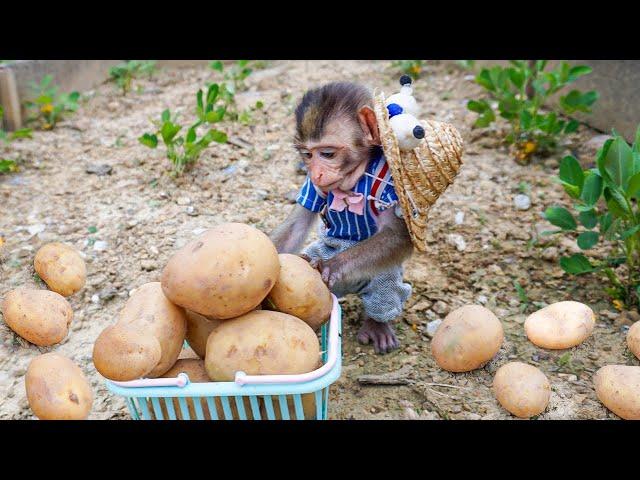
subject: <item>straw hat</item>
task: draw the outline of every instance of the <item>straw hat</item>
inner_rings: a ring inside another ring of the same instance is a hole
[[[421,252],[426,251],[427,214],[429,210],[436,202],[439,197],[453,181],[462,164],[463,142],[457,129],[448,123],[426,120],[418,121],[424,130],[424,137],[413,150],[401,151],[389,119],[389,112],[385,104],[385,95],[381,92],[374,92],[374,110],[377,118],[383,150],[391,171],[394,185],[408,230],[415,248]]]

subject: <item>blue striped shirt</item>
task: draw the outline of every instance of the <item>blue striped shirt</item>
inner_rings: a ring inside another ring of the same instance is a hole
[[[366,199],[370,195],[377,200],[366,200],[365,207],[363,215],[358,215],[345,209],[340,212],[329,209],[333,199],[333,193],[326,194],[313,184],[308,175],[297,197],[297,203],[313,212],[320,213],[327,204],[326,215],[329,225],[327,232],[327,236],[356,241],[362,241],[374,235],[377,231],[376,218],[380,212],[396,204],[398,199],[394,189],[390,170],[381,150],[369,163],[365,172],[374,176],[364,175],[360,178],[353,189],[353,192],[362,193]]]

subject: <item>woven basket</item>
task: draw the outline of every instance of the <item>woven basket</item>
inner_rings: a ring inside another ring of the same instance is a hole
[[[411,151],[401,152],[390,124],[385,103],[385,96],[380,92],[374,96],[374,110],[377,118],[384,154],[390,167],[395,189],[414,247],[421,252],[426,251],[427,214],[429,210],[436,202],[439,197],[453,181],[462,164],[463,142],[457,129],[450,124],[427,120],[419,120],[425,131],[425,137],[418,147]]]

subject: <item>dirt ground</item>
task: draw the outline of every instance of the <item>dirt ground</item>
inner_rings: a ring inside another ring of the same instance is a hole
[[[551,204],[568,205],[567,197],[553,180],[561,156],[536,160],[530,166],[518,166],[500,145],[495,130],[471,128],[476,115],[466,111],[465,102],[481,93],[469,74],[446,63],[432,62],[413,89],[426,116],[457,125],[465,141],[465,164],[458,178],[432,211],[429,252],[415,255],[406,265],[406,279],[413,284],[413,293],[397,326],[403,347],[383,357],[355,341],[360,306],[357,297],[344,298],[343,373],[331,389],[329,414],[332,419],[506,419],[514,418],[499,406],[490,389],[494,371],[507,360],[519,360],[539,367],[548,377],[553,388],[549,408],[539,419],[594,419],[617,418],[600,404],[593,389],[592,374],[605,364],[640,364],[625,347],[625,315],[615,310],[602,289],[602,281],[595,276],[569,277],[558,266],[558,256],[577,250],[573,240],[557,236],[539,238],[538,233],[551,228],[541,214]],[[254,116],[254,125],[222,124],[236,144],[211,145],[194,168],[177,180],[166,174],[169,166],[162,147],[155,152],[140,145],[136,138],[152,128],[149,120],[168,107],[192,119],[196,89],[220,77],[206,66],[160,71],[154,79],[137,81],[143,90],[123,97],[108,83],[90,93],[78,112],[51,132],[36,132],[33,139],[13,143],[11,147],[22,159],[20,173],[0,176],[0,234],[6,241],[0,252],[0,298],[17,286],[43,287],[35,278],[32,264],[35,251],[46,242],[60,241],[75,245],[87,260],[88,276],[86,287],[69,299],[75,314],[69,337],[53,348],[39,348],[24,341],[0,321],[0,419],[33,418],[25,397],[24,377],[29,361],[40,353],[55,350],[72,358],[89,377],[95,397],[91,419],[129,419],[124,401],[108,392],[90,360],[94,340],[104,327],[114,322],[130,291],[144,283],[158,280],[163,266],[175,250],[208,227],[226,221],[246,222],[266,231],[276,226],[291,208],[292,197],[305,178],[291,145],[294,104],[306,88],[331,80],[350,79],[394,93],[398,76],[386,62],[336,61],[272,62],[246,79],[250,89],[238,97],[246,106],[262,99],[266,110]],[[438,368],[431,354],[427,322],[445,317],[450,310],[468,303],[483,303],[501,319],[506,337],[498,356],[482,369],[462,374],[449,373]],[[598,316],[595,331],[586,342],[568,351],[545,351],[528,342],[522,324],[535,305],[521,314],[521,302],[512,283],[518,279],[531,302],[549,303],[570,299],[590,304]],[[576,138],[576,153],[586,164],[591,160],[588,146],[599,133],[582,126]],[[384,375],[394,372],[399,385],[368,385],[358,380],[364,375]],[[516,210],[513,196],[527,191],[532,204],[528,210]],[[112,167],[107,175],[88,173],[87,168],[102,165]]]

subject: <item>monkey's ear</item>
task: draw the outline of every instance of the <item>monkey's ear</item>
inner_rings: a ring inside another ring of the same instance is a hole
[[[380,137],[377,120],[373,109],[367,106],[363,106],[358,113],[359,120],[365,136],[365,139],[369,141],[375,145],[380,145],[381,142]]]

